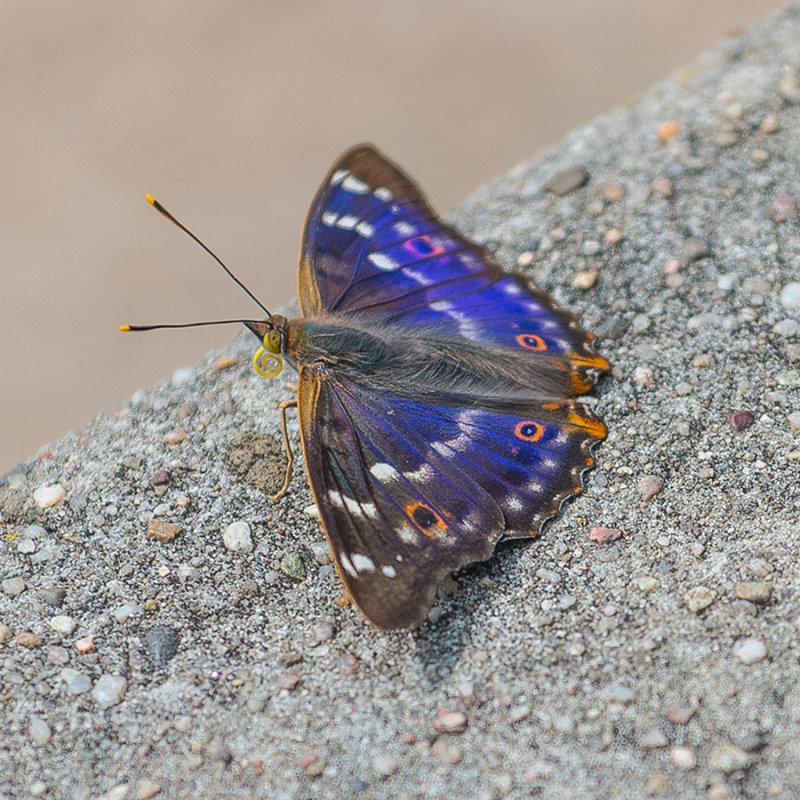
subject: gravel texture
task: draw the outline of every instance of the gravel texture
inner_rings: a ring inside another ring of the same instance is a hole
[[[586,489],[534,542],[500,547],[493,559],[446,580],[427,623],[414,632],[377,632],[344,605],[300,467],[288,495],[275,506],[266,497],[283,476],[277,403],[291,395],[280,381],[269,383],[252,373],[250,334],[170,381],[137,392],[126,407],[68,435],[0,479],[0,799],[178,797],[281,798],[544,797],[794,798],[800,796],[800,359],[798,309],[800,162],[800,7],[793,6],[712,50],[626,108],[617,109],[569,135],[557,148],[480,190],[449,216],[468,234],[491,247],[508,267],[519,264],[598,335],[599,349],[615,366],[596,392],[597,408],[610,430]]]

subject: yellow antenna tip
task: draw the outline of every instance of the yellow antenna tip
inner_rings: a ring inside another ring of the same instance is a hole
[[[123,332],[130,331],[131,329],[130,325],[120,325],[119,330]]]
[[[146,193],[146,198],[147,202],[154,206],[155,206],[156,202],[155,198],[151,195],[148,193],[147,195]]]

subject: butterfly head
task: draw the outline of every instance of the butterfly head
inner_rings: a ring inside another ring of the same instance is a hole
[[[287,317],[273,313],[267,320],[257,322],[251,321],[244,321],[245,326],[261,341],[261,346],[254,355],[253,365],[257,373],[263,377],[275,378],[283,371],[283,355],[286,350],[286,342],[288,323]]]

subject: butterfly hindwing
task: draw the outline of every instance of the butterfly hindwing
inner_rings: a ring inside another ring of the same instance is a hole
[[[424,619],[441,577],[467,564],[488,558],[500,538],[536,534],[543,520],[555,513],[563,500],[580,490],[580,473],[591,464],[590,445],[605,434],[604,426],[583,408],[570,401],[549,409],[535,408],[529,415],[422,403],[408,397],[382,392],[377,394],[348,379],[338,379],[311,368],[301,369],[299,390],[302,439],[311,485],[341,576],[355,602],[374,623],[385,628],[408,626]]]

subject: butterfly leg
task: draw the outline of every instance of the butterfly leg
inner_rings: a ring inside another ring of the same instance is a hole
[[[291,480],[294,457],[288,434],[286,414],[287,408],[297,408],[297,399],[281,402],[279,406],[281,421],[281,430],[283,438],[284,447],[287,457],[287,464],[284,481],[281,488],[272,498],[272,502],[278,502],[288,491]]]

